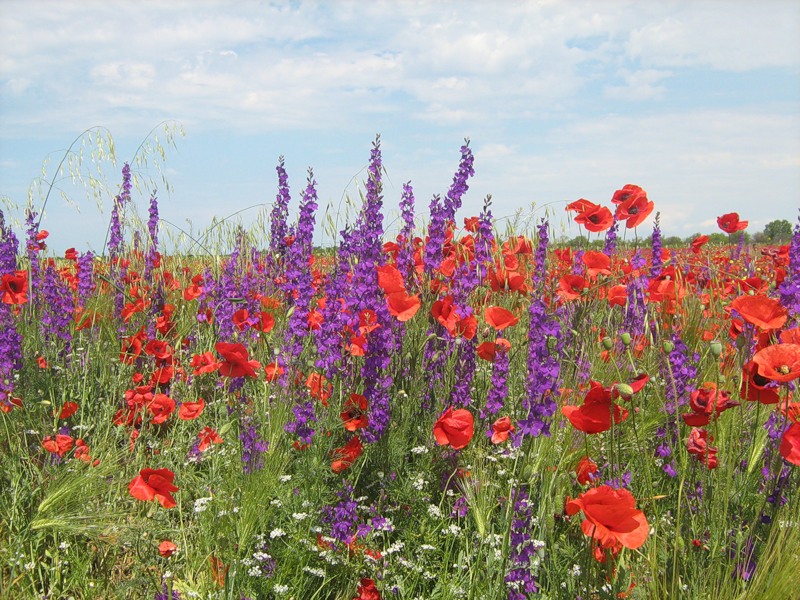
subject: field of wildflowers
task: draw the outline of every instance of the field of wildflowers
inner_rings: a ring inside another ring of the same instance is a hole
[[[313,249],[318,204],[312,172],[301,189],[297,222],[289,223],[291,191],[282,159],[277,166],[277,193],[265,235],[238,226],[228,229],[228,243],[199,254],[160,254],[158,200],[151,197],[146,230],[126,219],[132,200],[131,166],[124,166],[103,257],[71,249],[63,256],[51,256],[36,207],[29,207],[22,242],[0,214],[0,592],[3,598],[435,599],[610,598],[796,599],[800,585],[800,506],[797,496],[800,456],[800,405],[793,396],[800,373],[800,222],[787,246],[711,245],[704,236],[685,248],[662,249],[658,217],[648,246],[616,237],[639,226],[656,208],[642,188],[628,184],[611,195],[610,207],[581,198],[565,206],[585,232],[605,241],[601,250],[556,245],[544,218],[530,231],[498,232],[487,197],[480,215],[458,215],[473,172],[473,153],[465,142],[451,188],[421,215],[410,183],[402,187],[400,234],[385,235],[380,139],[375,139],[358,216],[340,231],[335,251]],[[718,218],[721,230],[732,235],[748,226],[734,213]]]

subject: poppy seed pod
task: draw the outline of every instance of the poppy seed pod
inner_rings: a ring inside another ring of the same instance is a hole
[[[621,334],[620,338],[622,342],[626,347],[630,345],[631,341],[631,334],[626,332]]]
[[[722,352],[722,342],[715,340],[710,343],[710,352],[714,357],[719,358]]]
[[[668,340],[663,342],[662,347],[665,353],[670,353],[674,350],[675,346],[673,342]]]
[[[611,350],[613,346],[613,342],[611,338],[607,336],[602,339],[602,345],[605,350]]]

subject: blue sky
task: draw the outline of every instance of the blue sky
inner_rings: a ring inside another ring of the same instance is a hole
[[[664,233],[682,236],[716,230],[716,216],[736,210],[755,233],[772,219],[796,220],[800,189],[800,3],[786,1],[570,2],[214,2],[28,1],[2,0],[0,4],[0,190],[7,216],[20,218],[31,182],[40,175],[45,158],[50,177],[68,144],[85,129],[102,125],[114,136],[118,165],[103,164],[110,190],[102,196],[103,213],[80,187],[63,183],[49,201],[43,223],[55,252],[71,246],[101,250],[122,162],[130,160],[149,131],[166,119],[181,123],[185,134],[167,154],[164,171],[173,191],[159,190],[161,216],[185,230],[200,231],[214,218],[275,199],[277,157],[284,154],[295,206],[310,165],[314,170],[322,209],[344,218],[344,194],[356,198],[374,135],[380,132],[386,176],[384,191],[387,218],[395,218],[403,182],[411,180],[421,216],[434,193],[445,194],[456,168],[463,138],[470,137],[477,170],[459,216],[477,215],[486,194],[492,194],[494,215],[527,226],[550,210],[556,230],[570,236],[578,234],[563,211],[564,204],[582,197],[608,205],[613,192],[628,182],[643,186],[661,214]],[[245,226],[257,219],[258,208],[240,214]],[[139,214],[146,214],[147,197],[136,195]],[[651,232],[649,219],[640,235]]]

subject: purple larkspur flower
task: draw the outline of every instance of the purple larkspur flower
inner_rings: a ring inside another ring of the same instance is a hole
[[[521,486],[512,491],[513,514],[510,532],[510,552],[511,568],[505,577],[505,581],[508,587],[508,600],[525,600],[529,594],[537,593],[538,589],[532,570],[532,562],[541,547],[531,536],[529,527],[532,520],[532,507],[527,493]]]
[[[662,260],[661,256],[662,252],[662,239],[660,227],[660,212],[657,212],[655,218],[651,241],[651,266],[650,277],[655,278],[659,276],[662,270]]]

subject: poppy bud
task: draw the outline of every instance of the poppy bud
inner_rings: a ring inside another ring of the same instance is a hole
[[[621,334],[620,338],[622,342],[626,347],[630,345],[631,341],[631,334],[626,332]]]
[[[673,342],[668,340],[663,342],[662,347],[665,353],[670,353],[674,350],[675,346]]]
[[[613,346],[613,342],[611,338],[607,336],[602,339],[602,344],[604,349],[607,350],[611,350]]]
[[[488,326],[484,328],[482,332],[482,337],[484,338],[488,338],[491,334],[491,330]]]
[[[713,356],[717,358],[721,355],[722,349],[722,345],[720,341],[715,340],[710,343],[710,351]]]
[[[618,393],[624,398],[629,398],[633,396],[634,392],[633,388],[629,384],[623,383],[619,383],[615,386]]]

